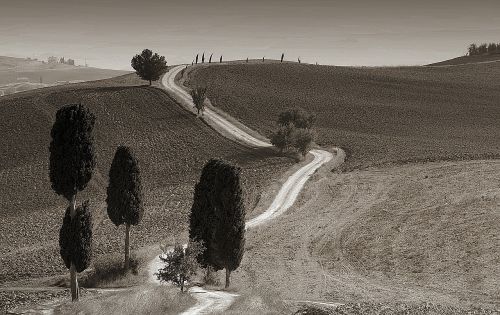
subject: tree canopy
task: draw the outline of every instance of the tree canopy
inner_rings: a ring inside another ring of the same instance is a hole
[[[93,130],[95,123],[95,117],[87,108],[80,104],[75,105],[67,105],[58,110],[56,114],[56,120],[52,128],[51,133],[52,140],[49,147],[50,154],[49,161],[49,175],[52,185],[53,190],[58,194],[70,200],[75,196],[77,192],[83,190],[87,185],[90,180],[96,164],[96,156],[95,152]]]
[[[164,56],[161,56],[155,53],[148,49],[144,49],[141,54],[133,57],[131,63],[132,67],[141,78],[148,81],[149,81],[150,86],[152,81],[157,81],[167,70],[167,63]]]

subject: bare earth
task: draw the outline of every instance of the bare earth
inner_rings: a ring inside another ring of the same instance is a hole
[[[313,184],[309,184],[302,195],[302,200],[278,221],[271,222],[269,226],[249,235],[247,248],[242,265],[243,271],[234,279],[234,283],[251,283],[257,287],[268,287],[280,292],[284,299],[300,299],[339,302],[401,303],[409,304],[432,303],[461,310],[477,307],[500,308],[500,225],[500,190],[500,161],[471,161],[418,164],[370,169],[342,174],[317,174]]]

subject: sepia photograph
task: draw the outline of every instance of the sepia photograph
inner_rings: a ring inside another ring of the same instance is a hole
[[[0,0],[0,314],[93,314],[364,315],[500,315],[500,0],[84,0]]]

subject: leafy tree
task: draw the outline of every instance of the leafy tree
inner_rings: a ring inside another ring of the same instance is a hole
[[[308,129],[312,128],[314,124],[316,119],[313,114],[309,114],[300,108],[295,108],[293,109],[289,109],[281,113],[278,118],[278,125],[283,126],[289,125],[289,124],[293,123],[295,127]]]
[[[110,219],[116,226],[123,224],[126,226],[125,239],[125,261],[124,263],[125,269],[129,269],[130,255],[130,226],[139,224],[142,219],[144,211],[143,201],[143,196],[139,164],[137,159],[130,148],[125,146],[121,146],[117,148],[109,173],[109,184],[107,188],[107,212]]]
[[[199,116],[201,111],[201,115],[203,116],[204,109],[205,107],[204,103],[206,98],[206,94],[207,88],[205,87],[195,87],[190,93],[193,100],[194,105],[197,110],[197,115]]]
[[[51,130],[51,134],[52,140],[49,147],[50,156],[49,159],[49,175],[52,187],[55,192],[68,200],[69,204],[69,216],[72,221],[77,216],[76,201],[76,196],[78,191],[82,191],[87,185],[91,178],[96,164],[95,150],[94,145],[93,129],[95,122],[95,117],[87,108],[81,105],[67,105],[58,110],[56,114],[56,120]],[[71,261],[69,266],[71,278],[71,291],[73,300],[77,300],[79,296],[77,277],[77,265],[81,263],[76,261]],[[68,244],[72,244],[75,239],[70,239]],[[78,246],[75,242],[74,246]]]
[[[241,169],[228,163],[223,161],[218,161],[216,169],[215,180],[211,202],[214,209],[215,219],[215,230],[212,236],[213,237],[214,255],[215,266],[226,269],[226,276],[225,287],[228,288],[230,284],[230,274],[239,267],[244,252],[245,236],[245,209],[243,199],[243,192],[240,179]]]
[[[195,187],[193,202],[190,214],[189,237],[190,241],[200,242],[204,244],[203,252],[199,254],[197,258],[199,263],[202,267],[206,268],[207,274],[206,278],[210,278],[211,269],[221,269],[216,267],[213,257],[213,240],[212,236],[215,230],[215,210],[212,203],[212,198],[215,182],[215,178],[219,161],[211,158],[205,165],[202,171],[199,181]]]
[[[165,263],[164,267],[158,270],[157,277],[159,281],[172,282],[181,287],[181,292],[184,291],[184,286],[186,281],[190,281],[192,276],[195,275],[199,267],[197,260],[197,258],[203,250],[203,245],[199,242],[190,241],[185,250],[183,245],[177,244],[175,245],[173,250],[166,247],[162,247],[164,254],[159,256],[161,261]]]
[[[164,56],[161,56],[155,53],[148,49],[144,49],[141,54],[133,57],[131,63],[132,67],[136,70],[137,75],[138,75],[143,79],[149,81],[149,85],[151,85],[153,81],[157,81],[167,70],[167,63]]]
[[[75,214],[71,215],[72,210],[70,206],[66,210],[59,236],[60,254],[67,268],[76,271],[71,273],[71,288],[73,300],[78,300],[79,294],[78,283],[76,273],[80,273],[89,267],[92,256],[92,218],[88,201],[76,209]]]
[[[292,122],[292,124],[288,124],[283,126],[279,126],[278,130],[272,133],[271,138],[271,144],[278,148],[281,154],[282,153],[288,150],[292,147],[293,141],[292,136],[295,128],[293,124]]]
[[[311,130],[310,129],[306,129],[298,128],[293,131],[292,136],[293,145],[302,156],[305,156],[309,150],[310,150],[315,137],[315,133]]]

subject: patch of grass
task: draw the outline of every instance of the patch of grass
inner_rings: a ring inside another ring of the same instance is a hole
[[[95,288],[118,287],[126,287],[143,283],[144,279],[140,276],[139,272],[149,261],[144,257],[138,257],[133,255],[130,260],[130,268],[125,270],[124,266],[123,255],[111,254],[97,258],[97,261],[93,265],[93,269],[80,280],[80,284],[82,287]]]
[[[55,314],[114,314],[118,315],[125,314],[178,314],[187,309],[195,303],[194,299],[187,293],[180,293],[178,289],[171,286],[156,286],[158,287],[146,288],[142,287],[116,293],[104,293],[100,295],[82,299],[78,302],[74,303],[67,303],[59,307],[55,310]]]

